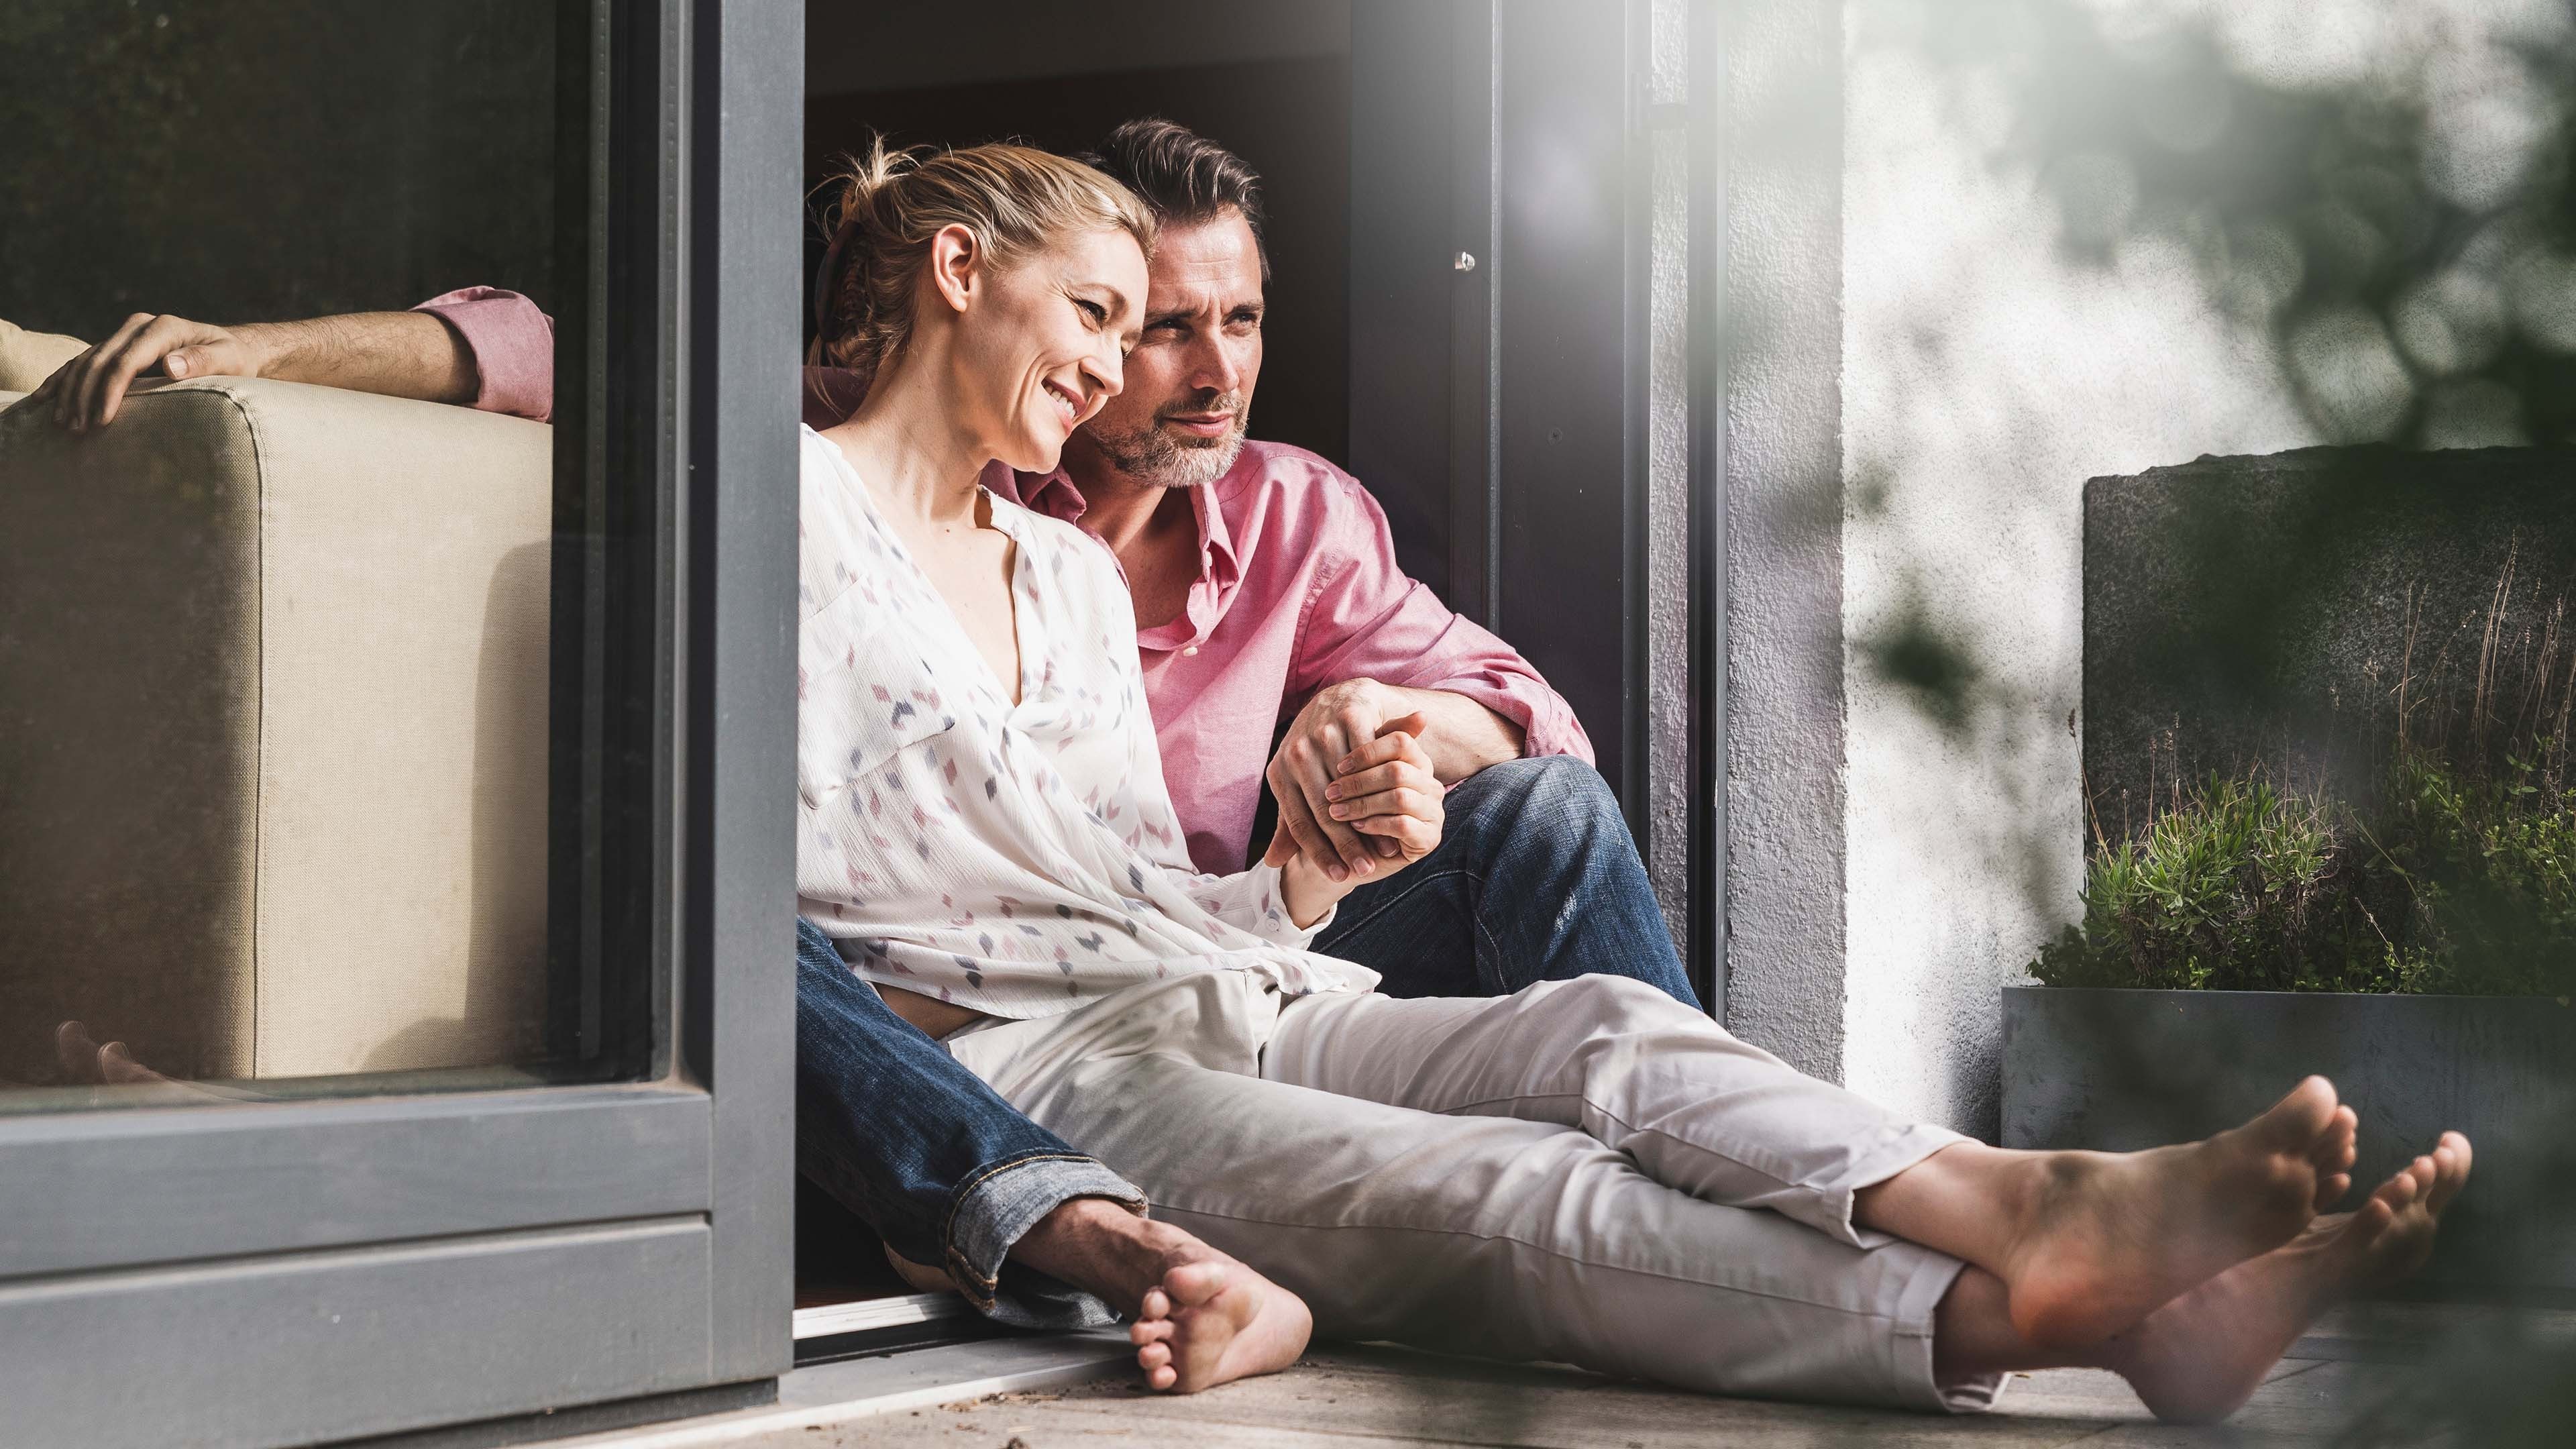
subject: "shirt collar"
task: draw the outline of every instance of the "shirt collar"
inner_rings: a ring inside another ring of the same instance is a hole
[[[1214,483],[1189,489],[1199,537],[1199,585],[1213,587],[1221,594],[1230,590],[1240,576],[1240,564],[1217,491],[1235,476],[1232,470]],[[1032,510],[1069,523],[1078,523],[1088,504],[1063,467],[1047,474],[1015,473],[997,464],[985,476],[987,486]],[[1249,459],[1248,448],[1236,467]]]

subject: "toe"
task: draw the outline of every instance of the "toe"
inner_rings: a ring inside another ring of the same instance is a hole
[[[2254,1123],[2264,1141],[2276,1150],[2305,1154],[2315,1148],[2321,1136],[2328,1134],[2338,1119],[2339,1102],[2331,1082],[2322,1076],[2306,1077]]]
[[[2437,1215],[2444,1211],[2463,1186],[2469,1175],[2472,1155],[2468,1138],[2456,1132],[2445,1133],[2435,1153],[2436,1175],[2427,1199],[2429,1208]]]
[[[1167,1320],[1172,1310],[1172,1301],[1161,1287],[1147,1290],[1142,1301],[1138,1316],[1140,1320]]]
[[[2314,1205],[2316,1210],[2323,1213],[2348,1192],[2351,1186],[2351,1178],[2348,1173],[2338,1172],[2320,1178]]]
[[[1168,1318],[1140,1320],[1130,1325],[1130,1341],[1140,1346],[1161,1343],[1171,1338],[1176,1330],[1176,1325]]]
[[[1169,1368],[1173,1359],[1170,1345],[1159,1343],[1142,1346],[1137,1353],[1137,1362],[1150,1373],[1156,1370]]]

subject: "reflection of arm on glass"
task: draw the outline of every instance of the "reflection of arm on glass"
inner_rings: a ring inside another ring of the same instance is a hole
[[[28,401],[51,412],[56,423],[80,431],[113,422],[130,387],[155,371],[172,380],[210,376],[262,377],[433,402],[459,404],[546,421],[552,413],[552,321],[526,296],[476,286],[444,294],[410,311],[355,313],[296,321],[218,326],[172,315],[134,314],[107,339],[79,354],[45,380]]]

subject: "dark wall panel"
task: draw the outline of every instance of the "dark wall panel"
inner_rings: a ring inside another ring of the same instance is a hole
[[[0,318],[33,328],[97,338],[133,311],[168,311],[224,323],[407,305],[444,289],[479,282],[552,296],[555,9],[518,0],[416,0],[400,5],[351,5],[342,0],[160,0],[141,6],[86,0],[12,0],[0,32]]]

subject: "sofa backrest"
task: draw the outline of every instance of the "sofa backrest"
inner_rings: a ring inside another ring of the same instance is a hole
[[[89,345],[76,338],[55,334],[30,332],[5,320],[0,320],[0,394],[22,394],[28,392]]]

